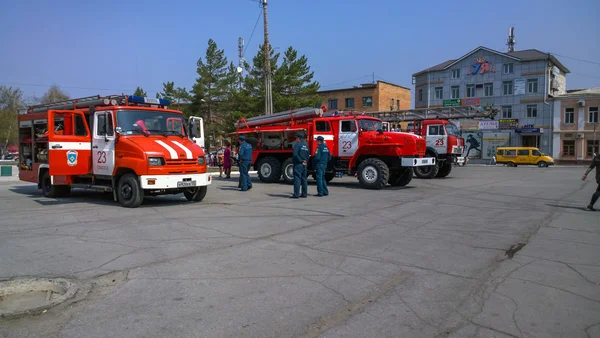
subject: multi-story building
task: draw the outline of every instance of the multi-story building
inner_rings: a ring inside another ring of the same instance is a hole
[[[368,84],[364,84],[350,88],[319,91],[318,94],[323,98],[322,105],[326,106],[329,110],[333,110],[366,111],[364,112],[410,109],[411,89],[405,87],[382,81],[377,81],[376,83]]]
[[[479,47],[459,58],[447,61],[414,74],[413,81],[415,88],[415,108],[454,106],[492,106],[502,111],[497,118],[505,121],[498,124],[502,132],[510,133],[510,146],[538,146],[543,152],[551,153],[554,104],[553,97],[567,93],[565,75],[570,71],[552,55],[533,49],[504,53],[484,47]]]
[[[553,157],[560,163],[583,163],[591,161],[594,153],[600,152],[600,127],[599,123],[600,95],[600,87],[595,88],[568,90],[566,94],[555,98],[555,105],[553,133]]]

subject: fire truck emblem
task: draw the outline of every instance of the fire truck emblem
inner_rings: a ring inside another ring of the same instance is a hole
[[[67,153],[67,163],[69,166],[73,166],[77,165],[77,159],[78,155],[77,151],[73,150],[69,150]]]

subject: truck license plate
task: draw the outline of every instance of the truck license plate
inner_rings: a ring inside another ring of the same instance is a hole
[[[177,182],[177,188],[188,187],[195,187],[196,185],[196,181],[181,181]]]

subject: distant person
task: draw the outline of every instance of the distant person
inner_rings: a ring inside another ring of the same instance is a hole
[[[469,134],[466,141],[464,142],[469,143],[469,146],[466,154],[465,157],[466,158],[468,157],[471,150],[473,149],[479,151],[481,154],[480,144],[478,140],[471,134]]]
[[[229,179],[231,174],[232,160],[231,142],[227,141],[225,143],[226,146],[223,152],[224,157],[223,162],[223,166],[224,172],[226,176],[225,178]]]
[[[596,190],[592,197],[591,201],[587,208],[592,211],[597,211],[594,207],[595,204],[600,197],[600,153],[596,153],[589,168],[586,171],[581,180],[586,180],[589,173],[595,168],[596,172],[595,178],[598,185]]]
[[[316,174],[317,192],[316,196],[320,197],[324,196],[328,196],[328,190],[327,183],[325,179],[325,172],[327,168],[328,163],[330,159],[330,152],[327,146],[324,142],[323,136],[318,136],[317,139],[318,146],[314,157],[315,163]]]
[[[219,168],[220,175],[219,176],[221,179],[223,174],[224,160],[224,152],[223,148],[221,144],[219,144],[218,147],[216,154],[216,161]]]
[[[248,173],[252,160],[252,146],[245,141],[245,136],[240,134],[239,139],[241,143],[239,147],[239,155],[240,177],[240,185],[241,191],[246,191],[252,188],[251,180]]]
[[[306,198],[308,194],[307,189],[307,166],[310,154],[308,147],[304,141],[304,135],[300,132],[296,137],[297,142],[294,146],[293,151],[293,166],[294,188],[294,192],[291,198],[296,199],[301,198]],[[300,196],[300,187],[302,187],[302,193]]]

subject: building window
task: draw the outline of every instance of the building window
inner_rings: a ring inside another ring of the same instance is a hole
[[[513,95],[513,82],[511,81],[504,81],[503,84],[503,95]]]
[[[455,69],[453,70],[452,71],[452,77],[453,79],[457,79],[460,78],[460,69]]]
[[[372,97],[370,96],[368,97],[363,97],[362,100],[362,106],[365,107],[372,107],[373,103],[372,101]]]
[[[533,104],[535,105],[527,105],[527,118],[536,118],[537,116],[537,105]]]
[[[589,107],[588,114],[588,123],[598,123],[599,118],[598,111],[599,108],[597,107]]]
[[[396,100],[396,105],[398,111],[400,108],[400,100],[398,100],[400,99]]]
[[[435,90],[435,99],[443,99],[443,87],[436,87]]]
[[[600,140],[587,140],[587,156],[591,157],[592,156],[600,151],[599,147],[600,143]]]
[[[564,123],[567,124],[573,124],[575,120],[574,117],[575,117],[574,108],[566,108],[565,110]]]
[[[328,102],[328,109],[337,109],[338,107],[338,100],[336,99],[329,99]]]
[[[421,88],[418,92],[418,100],[419,102],[423,102],[423,91]]]
[[[538,91],[538,79],[528,79],[527,82],[528,89],[528,93],[537,93]]]
[[[564,140],[563,143],[563,151],[562,155],[565,156],[574,156],[575,154],[575,141],[573,140]]]
[[[471,97],[475,97],[475,85],[467,85],[466,88],[466,97],[471,98]]]
[[[349,108],[353,108],[355,107],[355,103],[354,98],[346,98],[345,101],[345,107]]]
[[[503,67],[503,73],[506,74],[512,74],[514,70],[513,64],[511,63],[509,64],[504,64]]]
[[[459,86],[453,86],[451,87],[452,97],[450,98],[454,99],[458,99],[460,97],[459,92]]]
[[[502,117],[505,118],[512,118],[512,106],[502,106]]]
[[[484,96],[489,97],[489,96],[493,96],[493,83],[485,83],[484,86]]]

